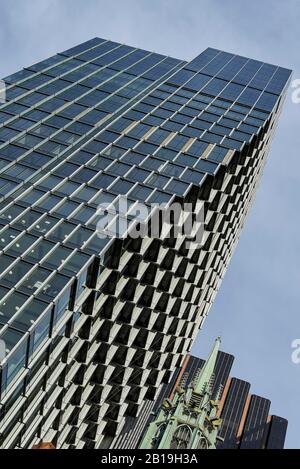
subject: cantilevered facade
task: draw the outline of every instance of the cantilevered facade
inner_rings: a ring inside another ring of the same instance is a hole
[[[189,62],[96,38],[4,78],[7,101],[0,106],[0,354],[1,365],[0,444],[3,448],[28,448],[42,441],[52,442],[58,448],[108,447],[114,444],[127,418],[136,417],[141,408],[154,400],[157,393],[188,352],[212,304],[233,252],[260,179],[290,76],[290,70],[209,48]],[[189,250],[184,237],[149,237],[131,238],[130,231],[137,222],[147,222],[153,218],[152,204],[190,203],[196,218],[199,201],[204,202],[205,229],[201,245]],[[135,208],[139,202],[148,209],[148,219],[136,219]],[[127,197],[128,207],[119,214],[117,206],[120,196]],[[107,221],[99,235],[96,227],[105,216]],[[99,216],[98,207],[104,203],[107,210]],[[124,228],[124,219],[131,225]]]

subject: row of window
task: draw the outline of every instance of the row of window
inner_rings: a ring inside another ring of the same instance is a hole
[[[76,283],[65,275],[52,273],[46,277],[42,275],[45,269],[36,266],[30,278],[30,284],[34,285],[38,293],[33,299],[28,296],[33,292],[24,291],[23,285],[28,279],[21,283],[19,290],[11,291],[0,284],[0,332],[0,339],[4,342],[7,356],[2,368],[1,379],[1,395],[4,396],[7,389],[21,370],[32,360],[35,352],[45,340],[51,335],[51,331],[60,329],[60,322],[67,308],[72,308],[80,294],[87,281],[88,269],[90,264],[90,257],[84,256],[76,266],[77,273],[79,272]],[[8,320],[9,327],[2,328]],[[54,307],[48,304],[54,300]],[[30,335],[25,335],[28,330]]]
[[[91,63],[81,67],[66,75],[61,79],[56,80],[48,85],[39,88],[39,93],[32,93],[26,97],[22,98],[23,102],[32,105],[37,103],[39,99],[43,99],[41,92],[47,95],[56,93],[69,85],[69,80],[72,82],[77,81],[92,73],[94,74],[85,80],[79,85],[74,85],[63,93],[59,93],[61,97],[68,100],[77,98],[89,90],[85,86],[94,87],[116,73],[113,69],[107,69],[98,71],[99,64],[96,65]],[[75,59],[71,59],[66,62],[63,62],[53,69],[47,70],[47,74],[36,75],[29,79],[22,82],[22,87],[16,87],[8,88],[7,93],[7,99],[14,99],[26,92],[26,89],[31,89],[44,84],[52,77],[56,77],[65,73],[71,68],[75,66],[80,66],[80,62]],[[169,71],[175,66],[174,60],[166,59],[163,63],[148,72],[153,75],[143,78],[149,81],[156,80]],[[106,89],[110,93],[114,91],[119,87],[132,80],[134,76],[140,75],[139,71],[133,71],[133,74],[123,73],[115,78]],[[152,54],[150,58],[146,59],[147,63],[146,69],[154,65],[153,58],[156,54]],[[159,59],[164,58],[161,56],[157,56]],[[58,73],[53,72],[57,69]],[[156,68],[159,73],[155,72]],[[87,81],[92,79],[92,82]]]

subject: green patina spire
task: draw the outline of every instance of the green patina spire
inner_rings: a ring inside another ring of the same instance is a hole
[[[205,364],[201,371],[199,376],[194,386],[194,393],[197,394],[202,395],[206,390],[213,377],[215,367],[218,353],[220,348],[221,340],[220,336],[215,340],[215,344],[208,359]]]
[[[165,399],[159,412],[155,419],[149,426],[145,434],[139,448],[150,449],[215,449],[218,432],[221,424],[221,420],[218,416],[218,402],[212,399],[212,393],[214,374],[218,352],[220,347],[221,339],[217,338],[211,353],[209,357],[198,376],[190,386],[186,388],[177,387],[171,399]]]

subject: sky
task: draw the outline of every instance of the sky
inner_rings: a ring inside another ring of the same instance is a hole
[[[272,400],[272,413],[289,419],[286,448],[300,448],[299,424],[300,418],[299,394],[300,386],[300,366],[291,362],[292,342],[300,337],[299,294],[299,245],[300,141],[300,105],[292,102],[290,89],[272,146],[270,155],[255,203],[248,218],[239,243],[214,305],[193,349],[194,354],[205,358],[217,336],[222,335],[222,349],[236,356],[233,375],[250,382],[252,392]],[[22,68],[96,36],[187,60],[191,59],[209,46],[293,69],[295,79],[300,78],[299,32],[300,16],[300,4],[299,0],[172,0],[13,0],[0,0],[0,76],[4,77]]]

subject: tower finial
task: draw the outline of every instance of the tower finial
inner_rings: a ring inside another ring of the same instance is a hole
[[[194,393],[197,394],[201,395],[203,391],[207,385],[210,381],[213,375],[218,353],[220,348],[221,341],[221,337],[218,337],[215,342],[214,346],[209,357],[201,371],[196,383],[195,384],[194,389]]]

